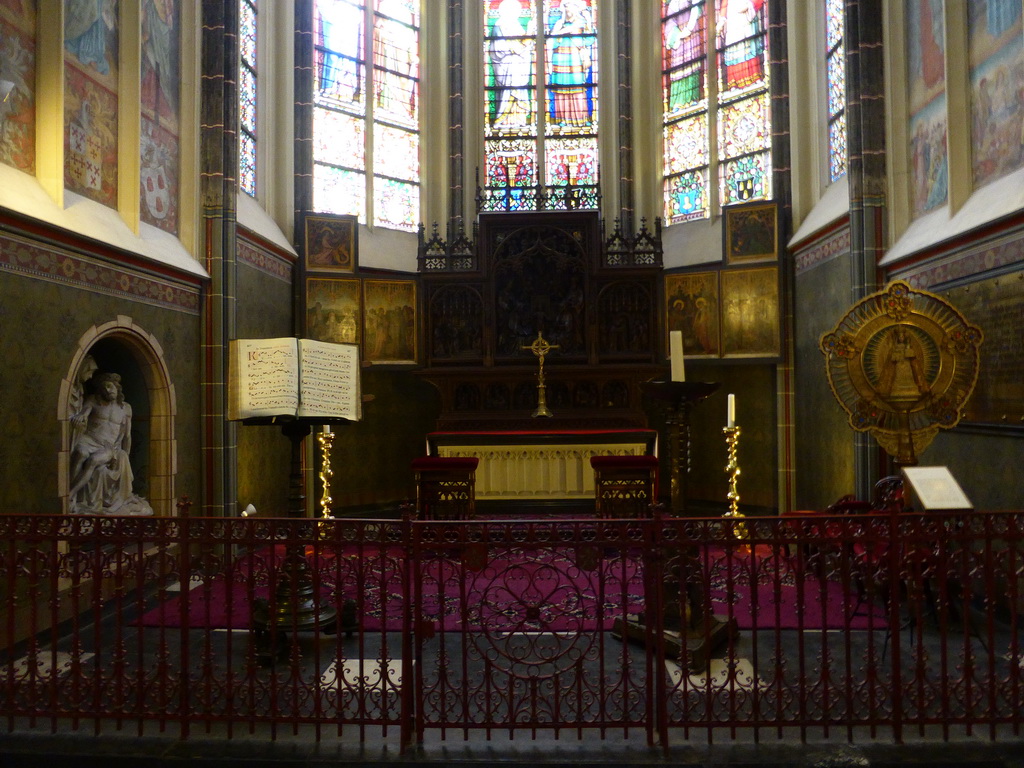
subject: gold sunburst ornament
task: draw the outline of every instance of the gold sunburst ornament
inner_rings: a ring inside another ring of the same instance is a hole
[[[939,430],[953,428],[960,420],[962,409],[976,386],[979,367],[979,349],[983,339],[981,328],[971,325],[955,307],[937,295],[915,289],[903,281],[894,281],[883,290],[867,296],[852,307],[832,331],[821,336],[820,348],[826,359],[826,372],[832,392],[848,414],[852,429],[872,434],[882,448],[901,465],[916,465],[918,454],[930,444]]]

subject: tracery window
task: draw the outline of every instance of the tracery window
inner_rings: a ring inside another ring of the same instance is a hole
[[[483,53],[485,86],[484,145],[485,154],[481,209],[485,211],[562,210],[598,208],[598,43],[597,24],[598,0],[485,0]]]
[[[239,181],[241,189],[252,196],[256,196],[257,166],[256,152],[257,148],[257,13],[256,0],[240,0],[239,7],[240,52],[239,113],[240,140],[239,147]]]
[[[360,222],[414,232],[420,219],[419,148],[419,43],[420,13],[418,0],[318,0],[314,4],[314,38],[315,42],[313,142],[313,204],[316,211],[356,215]]]
[[[710,217],[719,206],[771,197],[770,112],[767,58],[767,0],[662,0],[663,189],[665,221],[670,224]]]
[[[844,23],[844,0],[826,0],[825,10],[826,34],[826,60],[828,131],[829,181],[834,182],[847,173],[847,140],[845,106],[846,82]]]

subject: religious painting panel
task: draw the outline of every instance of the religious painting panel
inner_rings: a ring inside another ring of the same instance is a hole
[[[3,75],[0,79],[0,163],[9,165],[30,174],[35,174],[35,106],[36,52],[35,37],[37,9],[35,0],[12,1],[0,3],[0,59],[3,63]]]
[[[985,338],[979,349],[979,371],[975,391],[966,403],[962,421],[987,425],[1020,428],[1024,423],[1024,336],[1020,332],[1020,319],[1024,314],[1024,271],[1017,270],[1011,273],[958,285],[942,292],[943,297],[956,307],[970,322],[981,328]]]
[[[723,231],[725,260],[728,264],[773,261],[777,258],[778,248],[777,204],[773,202],[756,202],[723,208],[724,224]]]
[[[478,286],[445,285],[438,288],[430,295],[427,315],[428,325],[429,355],[433,361],[483,359],[483,301]]]
[[[308,277],[306,281],[306,291],[305,300],[306,320],[305,337],[317,340],[338,343],[361,343],[362,299],[362,288],[359,279],[320,278]]]
[[[357,262],[357,217],[350,215],[318,215],[306,215],[304,222],[304,245],[306,270],[312,272],[333,272],[354,273]]]
[[[417,309],[416,282],[411,280],[364,280],[363,285],[363,359],[371,363],[416,363],[418,356],[416,323]]]
[[[1024,166],[1024,143],[1020,139],[1020,127],[1024,118],[1024,104],[1018,96],[1020,83],[1024,80],[1024,37],[1022,33],[1022,4],[995,0],[979,0],[968,4],[968,24],[972,119],[973,174],[975,188]]]
[[[911,169],[911,208],[915,217],[944,204],[948,196],[948,164],[946,135],[947,131],[945,76],[944,21],[943,0],[905,0],[907,60],[906,78],[908,103]]]
[[[65,155],[65,186],[71,191],[112,208],[117,208],[117,199],[119,35],[116,0],[73,0],[65,4],[64,35],[65,67],[64,141]]]
[[[725,270],[721,273],[722,357],[778,357],[780,353],[779,282],[777,267]]]
[[[142,41],[140,104],[141,112],[140,216],[142,221],[174,234],[178,232],[180,61],[180,16],[178,0],[143,0],[141,17]]]
[[[695,272],[665,275],[665,290],[667,331],[682,331],[684,354],[688,357],[715,358],[721,354],[719,303],[719,283],[718,272]],[[663,343],[668,351],[668,332]]]

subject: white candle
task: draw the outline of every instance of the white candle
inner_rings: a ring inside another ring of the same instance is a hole
[[[680,382],[685,381],[685,373],[683,347],[682,332],[674,330],[670,332],[670,346],[671,380]]]
[[[324,425],[323,426],[323,433],[326,434],[331,434],[332,430],[331,426],[328,424]]]
[[[727,427],[732,429],[735,425],[735,395],[731,393],[728,395],[727,408]]]

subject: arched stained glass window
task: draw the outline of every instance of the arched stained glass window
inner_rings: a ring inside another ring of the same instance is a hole
[[[481,209],[486,211],[559,210],[598,207],[598,63],[597,0],[484,0],[485,164]]]
[[[318,0],[314,5],[314,30],[315,44],[313,140],[314,168],[314,207],[316,211],[356,215],[360,222],[414,232],[419,222],[419,0],[376,0],[370,4],[356,0]]]
[[[829,177],[832,183],[847,173],[847,141],[845,107],[846,79],[844,31],[844,0],[826,0],[825,8],[826,20],[826,67],[827,89]]]
[[[767,0],[662,0],[663,191],[665,219],[669,224],[710,217],[716,206],[771,198],[771,129],[767,59]],[[717,77],[708,77],[714,61]]]
[[[240,80],[239,85],[239,98],[240,102],[239,121],[240,136],[239,151],[239,183],[242,190],[251,195],[256,196],[257,163],[256,159],[257,137],[257,70],[256,66],[257,44],[257,11],[256,0],[240,0],[239,7]]]

